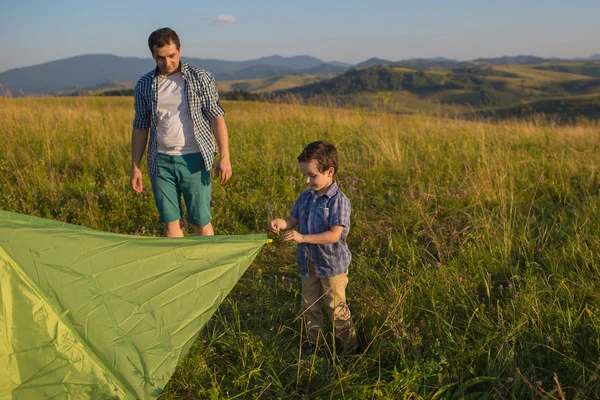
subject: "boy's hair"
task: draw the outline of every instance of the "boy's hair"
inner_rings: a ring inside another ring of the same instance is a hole
[[[324,141],[316,141],[307,145],[297,158],[299,162],[309,162],[312,160],[316,161],[318,171],[322,173],[332,167],[334,168],[334,174],[337,173],[338,167],[338,155],[337,150],[334,145]]]
[[[169,45],[171,43],[175,44],[178,50],[180,47],[180,41],[178,36],[175,31],[167,27],[153,31],[150,35],[148,39],[148,45],[152,54],[154,46],[156,46],[159,48]]]

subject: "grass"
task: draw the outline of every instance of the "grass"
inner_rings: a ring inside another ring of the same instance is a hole
[[[536,398],[600,398],[597,376],[600,363],[600,176],[600,124],[591,122],[560,126],[541,120],[495,123],[391,114],[279,104],[224,102],[230,134],[234,176],[225,186],[213,185],[213,221],[217,235],[265,232],[269,205],[277,215],[287,215],[303,185],[294,159],[306,143],[320,138],[335,143],[341,155],[338,182],[354,206],[349,242],[353,255],[348,296],[362,346],[361,353],[345,357],[328,348],[320,355],[302,354],[298,279],[294,244],[277,240],[266,246],[206,327],[165,388],[160,399],[253,398],[402,398],[425,399],[484,398],[507,399]],[[157,235],[161,228],[146,179],[144,193],[138,196],[129,188],[129,142],[133,107],[131,98],[1,98],[0,103],[0,209],[74,223],[106,231],[142,235]]]

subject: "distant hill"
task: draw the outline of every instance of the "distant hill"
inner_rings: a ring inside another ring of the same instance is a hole
[[[324,63],[311,68],[303,69],[297,72],[302,75],[321,75],[330,74],[337,75],[342,73],[348,70],[349,66],[343,66],[335,65],[331,63]]]
[[[351,67],[354,65],[349,63],[343,62],[335,61],[331,61],[326,64],[328,64],[340,67]]]
[[[597,119],[600,94],[600,78],[595,77],[600,64],[588,61],[581,63],[570,63],[567,70],[562,69],[566,63],[537,65],[502,65],[494,66],[461,64],[457,68],[439,69],[411,69],[394,65],[353,68],[336,77],[305,85],[274,92],[273,95],[292,94],[317,105],[323,98],[343,106],[371,108],[385,103],[386,110],[394,112],[420,112],[442,106],[451,109],[453,113],[468,115],[480,112],[492,117],[496,109],[501,116],[518,116],[523,104],[533,104],[527,109],[567,116],[571,113]]]
[[[362,62],[357,64],[355,68],[366,68],[379,65],[392,65],[401,66],[409,68],[422,68],[426,69],[437,68],[451,68],[460,65],[464,65],[465,63],[452,59],[441,57],[435,57],[433,58],[414,58],[397,61],[393,61],[377,58],[371,58]]]
[[[541,65],[533,67],[535,69],[556,71],[581,75],[600,78],[600,62],[587,62],[585,63],[563,63],[557,64]]]
[[[359,63],[354,67],[359,68],[363,68],[375,66],[380,65],[387,65],[395,63],[392,61],[382,59],[374,57]]]
[[[231,80],[250,79],[265,78],[283,75],[289,75],[293,74],[298,70],[285,66],[277,66],[261,64],[235,71],[215,74],[215,80]]]
[[[377,58],[371,58],[353,66],[347,63],[335,62],[327,63],[317,58],[305,55],[289,57],[276,55],[243,61],[227,61],[223,60],[182,57],[182,60],[210,71],[217,80],[233,81],[269,78],[279,76],[313,76],[320,80],[346,73],[350,68],[365,69],[377,66],[390,66],[412,70],[436,70],[442,72],[452,69],[486,65],[501,68],[513,65],[525,66],[526,70],[520,71],[530,76],[545,76],[546,81],[553,81],[555,76],[560,76],[562,80],[573,80],[574,76],[566,76],[566,72],[579,76],[598,77],[599,69],[594,60],[600,58],[600,53],[579,60],[577,64],[567,64],[574,61],[544,58],[531,55],[508,56],[495,58],[483,58],[466,62],[440,57],[412,59],[393,61]],[[107,54],[91,54],[62,59],[29,67],[19,68],[0,73],[0,86],[14,96],[25,95],[57,95],[74,94],[102,89],[118,90],[131,88],[137,79],[155,67],[154,61],[150,58],[123,57]],[[501,74],[499,70],[485,72],[488,76]],[[531,65],[540,67],[538,71],[530,68]]]
[[[135,82],[144,74],[152,70],[155,66],[154,60],[131,57],[123,57],[106,54],[95,54],[78,56],[27,67],[14,69],[0,73],[0,85],[11,92],[15,96],[22,94],[56,94],[71,91],[104,87],[110,87],[112,82]],[[247,61],[229,61],[183,57],[182,60],[210,71],[218,79],[248,79],[269,77],[278,75],[314,73],[311,69],[322,69],[325,62],[317,58],[308,56],[281,57],[276,55]],[[328,67],[331,72],[335,67]]]
[[[467,65],[469,64],[455,60],[441,57],[436,58],[418,59],[411,59],[403,60],[393,63],[393,65],[401,66],[410,68],[429,69],[440,68],[438,69],[452,68],[456,67],[460,65]]]
[[[303,55],[301,56],[284,57],[277,55],[273,56],[263,57],[259,59],[243,62],[241,63],[246,64],[252,64],[249,66],[258,65],[269,65],[274,66],[287,67],[297,69],[303,69],[315,67],[325,62],[315,57]]]
[[[507,56],[492,58],[479,58],[472,61],[475,62],[491,64],[538,64],[557,59],[548,59],[531,55],[519,55],[517,56]]]
[[[292,68],[288,66],[276,66],[264,64],[252,66],[244,69],[231,72],[215,74],[215,79],[226,81],[267,78],[286,75],[331,75],[340,74],[347,70],[347,68],[336,66],[326,63],[322,63],[312,67],[302,69]]]
[[[542,113],[558,121],[567,122],[580,117],[600,119],[600,62],[587,61],[579,62],[564,62],[537,64],[490,65],[459,63],[457,67],[444,69],[422,68],[417,69],[394,65],[353,68],[331,78],[324,78],[325,75],[282,75],[259,79],[216,81],[223,99],[251,101],[286,101],[290,99],[312,105],[332,104],[343,107],[374,109],[381,111],[403,113],[430,113],[471,118],[487,117],[494,118],[530,117]],[[132,95],[131,89],[122,89],[115,91],[105,91],[103,95]],[[253,68],[253,73],[257,73],[261,68]],[[326,65],[315,69],[323,71]]]
[[[154,64],[153,59],[143,59],[131,57],[121,57],[105,54],[79,56],[55,61],[28,67],[10,70],[0,74],[0,83],[4,89],[9,89],[13,95],[18,95],[22,92],[26,94],[35,93],[52,93],[58,91],[75,90],[79,88],[89,88],[113,81],[136,81],[143,73],[152,69]]]
[[[323,80],[323,79],[317,76],[305,75],[296,75],[292,76],[288,75],[275,76],[275,77],[255,79],[226,81],[220,80],[216,82],[219,92],[223,98],[228,98],[227,96],[228,92],[240,92],[260,94],[261,93],[267,93],[279,90],[282,90],[317,82]]]

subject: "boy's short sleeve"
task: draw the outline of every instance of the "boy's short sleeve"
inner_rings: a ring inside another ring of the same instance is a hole
[[[305,193],[303,192],[296,201],[294,205],[290,214],[292,217],[298,220],[299,218],[299,214],[300,206],[302,203]]]
[[[329,205],[329,226],[339,226],[350,227],[350,221],[351,207],[350,202],[348,198],[344,196],[338,196]]]

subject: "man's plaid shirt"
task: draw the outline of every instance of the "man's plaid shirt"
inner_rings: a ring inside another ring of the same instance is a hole
[[[185,82],[186,92],[186,98],[191,119],[193,123],[195,136],[207,170],[213,169],[216,151],[216,146],[209,122],[212,119],[225,114],[220,104],[217,90],[216,90],[214,78],[211,73],[203,69],[181,62],[181,71]],[[158,176],[158,168],[156,161],[158,146],[156,131],[158,119],[157,107],[158,103],[158,68],[138,79],[135,89],[135,117],[133,123],[133,128],[140,129],[150,129],[150,135],[148,147],[148,169],[151,176]]]
[[[342,234],[338,242],[331,244],[316,244],[298,243],[297,248],[297,261],[300,272],[303,276],[309,276],[308,265],[308,259],[313,260],[315,275],[321,277],[331,277],[347,272],[352,257],[346,241],[350,226],[351,205],[349,200],[342,192],[335,181],[323,195],[318,195],[311,189],[304,190],[292,208],[291,216],[298,220],[297,229],[300,234],[316,234],[328,231],[334,226],[343,226]]]

